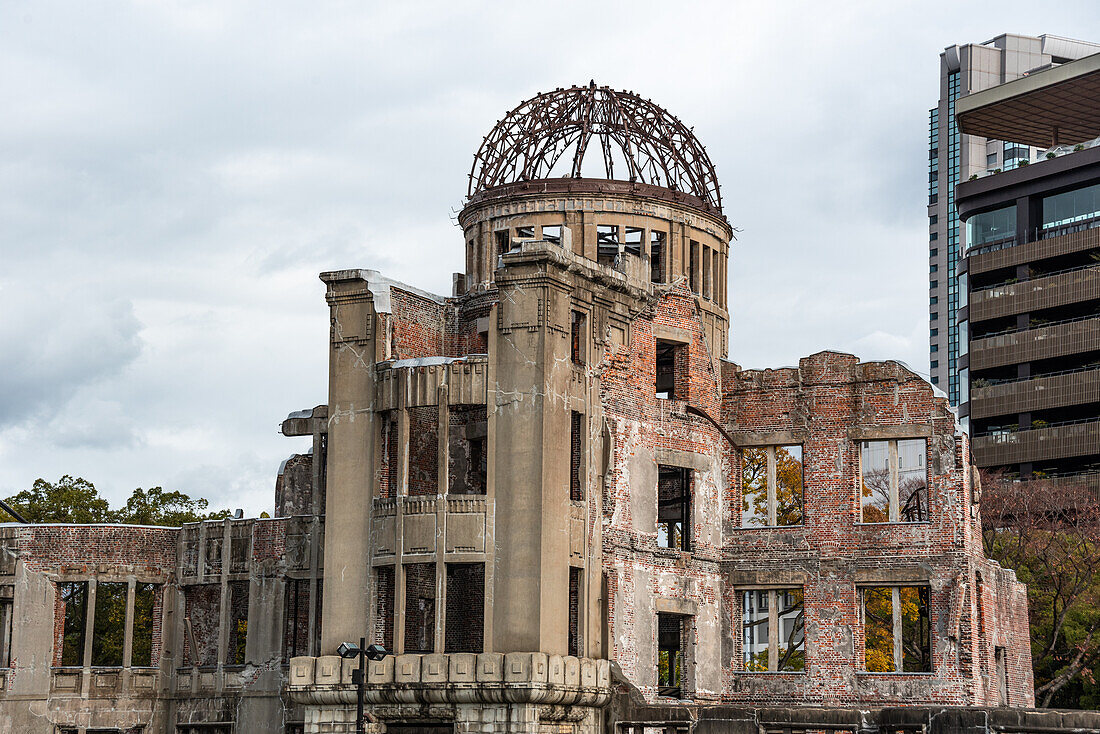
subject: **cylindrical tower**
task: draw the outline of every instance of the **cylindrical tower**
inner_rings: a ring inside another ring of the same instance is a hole
[[[467,202],[459,217],[466,245],[466,290],[491,289],[501,256],[521,247],[524,241],[545,240],[625,276],[632,285],[646,290],[678,282],[696,294],[712,350],[726,357],[728,324],[727,263],[733,231],[722,211],[721,197],[714,166],[694,133],[664,109],[632,93],[592,85],[543,93],[519,105],[494,126],[477,152],[470,176]]]

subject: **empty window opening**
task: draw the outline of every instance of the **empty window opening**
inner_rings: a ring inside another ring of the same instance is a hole
[[[561,245],[562,237],[562,225],[544,225],[541,230],[542,238],[543,240],[556,245]]]
[[[429,496],[438,494],[438,458],[439,452],[438,429],[439,417],[438,406],[431,405],[407,408],[409,424],[408,437],[409,444],[408,463],[408,495],[413,496]]]
[[[380,448],[379,452],[380,462],[378,474],[378,497],[383,498],[391,498],[398,495],[400,480],[398,458],[398,425],[394,411],[388,411],[382,414],[379,431]]]
[[[692,292],[698,294],[700,293],[699,254],[700,246],[698,242],[690,241],[689,254],[689,287]]]
[[[666,252],[666,236],[664,232],[650,230],[650,252],[651,282],[658,283],[664,282],[664,264]]]
[[[617,264],[619,257],[619,248],[620,244],[619,229],[618,225],[597,225],[597,262],[602,265],[613,266]]]
[[[724,304],[725,300],[724,294],[725,282],[723,275],[722,265],[720,256],[718,250],[711,250],[713,286],[712,299],[720,304]]]
[[[998,692],[999,706],[1009,706],[1007,664],[1005,647],[995,647],[995,662]]]
[[[436,568],[432,563],[406,564],[403,568],[405,575],[405,620],[404,653],[418,653],[425,654],[434,652],[435,642]]]
[[[713,299],[713,287],[712,260],[709,247],[701,246],[702,266],[702,295],[708,299]]]
[[[57,585],[61,603],[61,610],[64,615],[60,665],[67,667],[83,667],[88,605],[88,582],[62,582]]]
[[[184,591],[185,599],[185,652],[184,657],[185,665],[202,666],[212,666],[217,664],[218,648],[218,637],[220,622],[221,588],[219,584],[204,584],[186,587]]]
[[[624,238],[624,252],[636,256],[641,256],[642,252],[642,245],[644,238],[645,231],[643,228],[631,227],[625,227]]]
[[[571,359],[574,364],[581,365],[585,364],[585,349],[587,344],[586,335],[586,324],[587,320],[584,312],[574,310],[571,313],[571,340],[570,345],[571,355]]]
[[[679,698],[682,692],[683,662],[683,617],[679,615],[658,613],[657,619],[658,654],[657,667],[658,696]]]
[[[658,546],[684,551],[690,550],[691,480],[691,470],[682,467],[658,466],[657,538]]]
[[[533,239],[535,236],[535,226],[522,226],[516,228],[516,239]]]
[[[803,489],[804,469],[802,449],[800,445],[744,448],[742,452],[742,527],[790,526],[803,524]]]
[[[569,570],[568,609],[568,655],[578,657],[582,655],[580,634],[581,586],[582,569],[570,566]]]
[[[446,564],[446,586],[445,653],[483,653],[484,623],[484,564],[478,563],[469,564]]]
[[[656,397],[663,399],[686,399],[686,395],[680,394],[684,391],[677,389],[677,364],[686,360],[685,345],[662,340],[656,340],[656,374],[655,391]]]
[[[284,661],[288,662],[291,658],[308,655],[309,633],[310,579],[294,579],[288,578],[286,582],[286,597],[284,617]]]
[[[867,587],[861,589],[861,614],[864,630],[864,669],[869,672],[931,672],[931,656],[929,602],[930,591],[928,586],[908,586],[904,587]]]
[[[223,537],[219,535],[212,537],[207,537],[205,546],[204,575],[220,575],[222,567],[222,553]],[[222,528],[218,526],[211,526],[208,532],[218,532]]]
[[[248,523],[232,526],[230,543],[230,573],[248,573],[251,556],[251,527]]]
[[[228,583],[229,621],[225,662],[229,665],[243,665],[246,661],[246,648],[248,625],[249,591],[249,581],[233,581]]]
[[[486,405],[451,405],[449,416],[448,445],[448,493],[459,495],[480,495],[486,492],[487,465],[486,454],[487,418]]]
[[[125,631],[128,583],[123,582],[98,582],[96,587],[93,622],[92,651],[91,664],[95,666],[112,667],[121,667],[123,663],[123,651]]]
[[[376,568],[374,572],[376,612],[374,623],[372,642],[381,646],[388,651],[394,652],[395,566],[382,566]]]
[[[756,672],[800,672],[805,670],[805,634],[804,597],[802,588],[743,590],[742,595],[742,670]]]
[[[584,423],[583,414],[573,411],[571,415],[570,428],[570,500],[575,501],[583,501],[585,497],[582,475],[582,458]]]
[[[501,230],[494,232],[496,251],[498,257],[510,252],[511,246],[511,239],[509,230]]]
[[[131,659],[131,665],[138,667],[150,667],[154,666],[153,643],[154,629],[160,626],[156,624],[157,602],[156,585],[149,583],[139,583],[135,583]]]
[[[6,586],[0,589],[0,668],[10,668],[11,656],[12,628],[13,598],[14,586]]]
[[[926,459],[927,443],[925,439],[907,439],[905,440],[871,441],[862,442],[860,457],[862,522],[866,523],[927,521],[929,517]]]

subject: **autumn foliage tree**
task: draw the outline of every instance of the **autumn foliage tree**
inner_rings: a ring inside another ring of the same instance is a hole
[[[983,474],[982,520],[984,552],[1003,566],[1014,569],[1019,579],[1028,585],[1028,595],[1036,701],[1042,707],[1094,707],[1100,704],[1100,693],[1094,676],[1100,661],[1100,502],[1083,486],[1053,480],[1017,482],[995,473]]]

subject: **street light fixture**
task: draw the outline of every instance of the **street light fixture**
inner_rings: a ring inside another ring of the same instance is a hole
[[[344,659],[350,659],[358,657],[358,668],[352,672],[352,681],[357,687],[357,699],[356,730],[357,734],[364,734],[364,697],[366,680],[365,669],[365,658],[374,661],[380,661],[390,654],[383,646],[375,644],[366,647],[365,638],[361,638],[358,645],[352,642],[342,642],[337,649],[338,655]]]

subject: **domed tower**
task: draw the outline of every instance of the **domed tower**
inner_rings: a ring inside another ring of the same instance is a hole
[[[681,281],[696,296],[712,352],[726,358],[728,333],[727,264],[733,230],[725,217],[714,165],[692,130],[660,106],[631,92],[619,91],[592,83],[537,95],[516,107],[494,126],[477,151],[469,178],[468,200],[459,217],[466,244],[466,283],[468,290],[491,289],[503,255],[522,248],[524,242],[545,240],[622,277],[631,286],[648,291]]]

